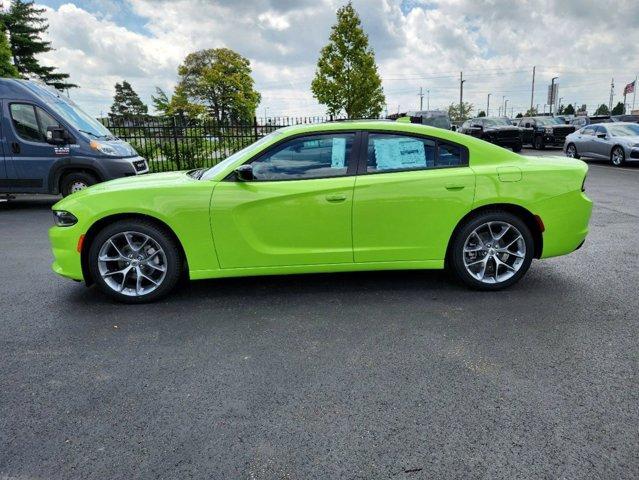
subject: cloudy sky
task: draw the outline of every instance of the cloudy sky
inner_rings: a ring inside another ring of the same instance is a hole
[[[424,91],[424,108],[444,108],[459,98],[459,71],[465,72],[464,98],[483,110],[491,92],[491,114],[507,99],[508,114],[513,106],[515,113],[530,107],[531,67],[538,67],[534,103],[543,108],[550,78],[559,76],[559,95],[565,103],[608,104],[611,79],[615,80],[615,102],[623,99],[623,86],[639,74],[639,0],[354,0],[380,67],[389,113],[419,108],[419,87]],[[307,116],[325,113],[309,92],[319,50],[327,41],[336,11],[347,0],[38,0],[45,8],[50,27],[48,36],[55,49],[43,57],[44,62],[61,67],[81,88],[72,91],[70,96],[95,116],[110,109],[114,83],[126,78],[147,103],[156,86],[169,90],[175,85],[177,68],[187,53],[204,48],[228,46],[250,59],[257,88],[263,95],[257,115]]]

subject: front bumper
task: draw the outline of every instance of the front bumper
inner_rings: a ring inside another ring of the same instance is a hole
[[[83,280],[83,276],[81,262],[81,256],[77,248],[82,233],[76,224],[70,227],[62,227],[54,226],[49,229],[49,238],[54,259],[52,266],[52,270],[61,276],[75,280]]]

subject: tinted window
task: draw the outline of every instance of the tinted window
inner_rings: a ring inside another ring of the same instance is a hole
[[[587,126],[582,129],[582,135],[594,135],[595,127],[591,126]]]
[[[605,127],[601,126],[597,126],[599,127],[596,127],[596,134],[602,134],[600,133],[606,134],[608,133]]]
[[[301,137],[290,140],[275,147],[259,158],[251,163],[253,168],[253,174],[257,180],[286,180],[328,177],[346,175],[350,159],[355,134],[327,134]]]
[[[15,103],[10,106],[12,121],[19,136],[25,140],[37,142],[45,142],[47,127],[52,126],[60,126],[56,120],[43,110],[28,104],[21,104]]]
[[[44,141],[39,128],[33,105],[13,103],[10,107],[12,120],[15,128],[19,136],[25,140],[39,142]]]
[[[437,146],[435,140],[392,134],[370,133],[368,138],[367,159],[367,172],[377,172],[401,170],[423,169],[446,166],[457,166],[462,164],[462,153],[460,147],[442,143],[439,144],[439,156],[437,152]]]

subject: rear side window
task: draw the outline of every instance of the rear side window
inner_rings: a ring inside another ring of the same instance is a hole
[[[341,134],[335,134],[315,135],[295,138],[278,145],[251,163],[256,180],[268,181],[279,180],[291,180],[342,176],[346,176],[355,135],[351,133]]]
[[[460,166],[464,164],[463,155],[461,147],[441,142],[437,144],[435,140],[394,134],[370,133],[368,137],[367,162],[367,172],[372,173],[399,170],[419,170],[431,168],[454,166]]]
[[[10,109],[12,121],[18,136],[24,140],[36,142],[46,142],[46,131],[48,126],[60,126],[56,120],[43,110],[30,104],[12,103]]]

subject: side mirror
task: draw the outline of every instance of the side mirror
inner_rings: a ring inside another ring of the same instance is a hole
[[[472,124],[471,127],[474,128],[478,129],[483,130],[483,125],[481,124]]]
[[[252,164],[245,164],[238,167],[235,171],[236,176],[239,181],[251,181],[255,179],[253,172]]]
[[[604,139],[607,137],[607,134],[602,132],[600,132],[595,135],[599,138]]]
[[[452,125],[451,128],[452,131],[457,131],[457,127],[456,125]]]
[[[69,143],[70,137],[69,133],[63,127],[55,126],[48,126],[46,133],[46,139],[47,143],[55,145],[63,145]]]
[[[525,123],[525,128],[530,128],[532,127],[531,123],[527,123],[529,122]]]

